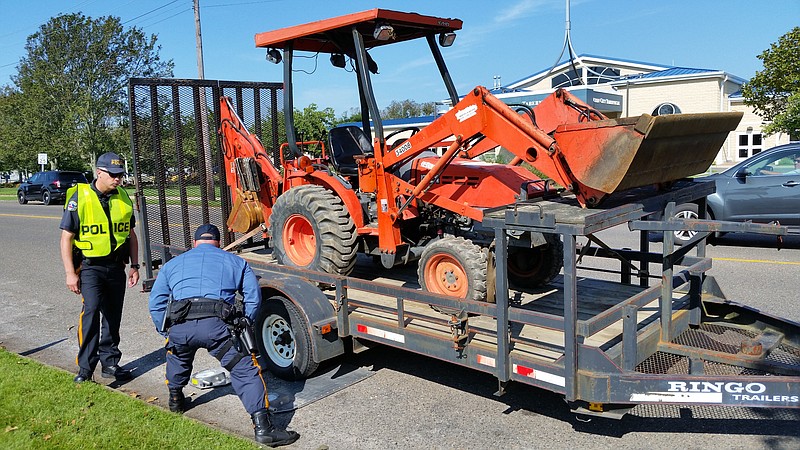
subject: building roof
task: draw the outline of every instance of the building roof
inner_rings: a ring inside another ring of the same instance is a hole
[[[605,64],[609,65],[626,66],[633,68],[639,68],[643,70],[656,71],[669,68],[670,66],[646,62],[616,58],[612,58],[603,56],[587,54],[579,54],[576,59],[579,59],[585,63]],[[570,59],[566,59],[556,64],[552,69],[543,70],[510,83],[507,85],[512,89],[521,86],[537,82],[550,72],[555,73],[572,63]]]
[[[672,67],[667,69],[648,73],[630,75],[609,83],[612,87],[639,81],[645,82],[650,81],[665,81],[671,79],[704,78],[707,77],[726,77],[731,81],[742,85],[746,81],[741,78],[723,71],[714,69],[687,68],[685,67]]]

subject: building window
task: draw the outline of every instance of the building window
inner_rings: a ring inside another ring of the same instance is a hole
[[[568,87],[573,86],[578,86],[583,84],[582,81],[583,69],[581,68],[576,70],[570,67],[566,72],[553,77],[551,81],[552,88]]]
[[[681,112],[680,108],[676,105],[672,103],[666,102],[659,105],[653,110],[652,115],[655,116],[674,114],[680,114]]]
[[[738,135],[738,156],[740,160],[748,158],[761,152],[762,148],[762,133],[750,133],[743,133]]]
[[[587,84],[592,85],[601,84],[617,80],[620,76],[620,70],[615,68],[599,66],[588,67],[587,80]]]

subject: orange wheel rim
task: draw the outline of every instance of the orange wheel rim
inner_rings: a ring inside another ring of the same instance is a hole
[[[456,259],[449,255],[443,254],[433,256],[429,261],[424,270],[426,287],[430,292],[462,298],[466,298],[469,283],[467,277],[466,272],[463,267]]]
[[[300,214],[296,214],[289,217],[286,222],[283,232],[283,244],[285,252],[289,259],[297,265],[302,267],[307,266],[313,261],[316,254],[316,237],[312,226],[309,220]]]

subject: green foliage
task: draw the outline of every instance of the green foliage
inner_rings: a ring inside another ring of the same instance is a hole
[[[295,109],[294,116],[297,141],[325,141],[327,136],[327,130],[331,128],[336,121],[334,110],[329,107],[319,111],[317,106],[314,102],[302,110]]]
[[[334,125],[339,125],[345,123],[357,122],[361,122],[362,118],[362,115],[359,108],[350,108],[347,112],[343,113],[336,121]]]
[[[107,151],[115,151],[126,155],[128,147],[126,87],[129,77],[172,76],[173,62],[160,60],[155,35],[148,37],[138,28],[125,29],[117,17],[93,19],[78,13],[53,17],[28,38],[25,48],[27,53],[20,61],[17,75],[12,77],[16,88],[7,88],[2,94],[1,107],[4,113],[9,106],[13,106],[7,119],[14,125],[0,124],[0,131],[11,140],[11,144],[0,146],[0,160],[4,160],[9,152],[18,154],[17,168],[36,170],[36,153],[47,153],[52,168],[84,170],[94,163],[96,156]]]
[[[434,102],[419,103],[415,101],[406,99],[408,100],[397,101],[393,101],[385,108],[381,112],[382,119],[393,119],[415,117],[434,114]]]
[[[758,58],[763,61],[764,69],[757,72],[755,76],[741,87],[746,104],[752,106],[756,112],[766,121],[770,122],[764,130],[765,134],[772,134],[780,132],[796,135],[800,129],[800,27],[795,27],[781,37],[777,43],[771,44],[770,48],[761,53]]]
[[[74,384],[71,374],[44,366],[35,361],[20,357],[0,349],[0,390],[3,394],[0,400],[0,447],[7,449],[54,448],[126,448],[149,449],[175,448],[188,449],[250,449],[261,448],[254,442],[222,433],[196,421],[166,411],[126,395],[94,383]]]

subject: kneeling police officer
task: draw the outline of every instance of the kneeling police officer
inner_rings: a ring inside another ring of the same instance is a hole
[[[194,248],[168,261],[160,270],[152,288],[149,301],[150,314],[159,332],[167,338],[166,379],[170,394],[169,407],[172,412],[185,412],[185,399],[182,389],[189,382],[194,357],[198,348],[204,348],[230,371],[232,385],[253,421],[256,441],[273,447],[294,443],[300,436],[297,432],[275,428],[269,411],[266,387],[256,357],[236,341],[229,327],[236,314],[234,304],[237,292],[243,295],[245,317],[253,321],[262,297],[256,276],[245,260],[219,248],[220,232],[215,225],[204,224],[197,229],[194,236]]]

